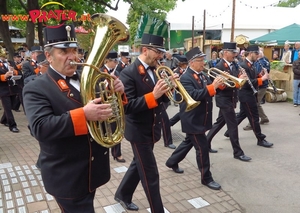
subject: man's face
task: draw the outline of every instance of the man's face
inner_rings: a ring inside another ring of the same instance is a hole
[[[34,52],[32,52],[31,57],[33,59],[36,61],[37,61],[37,56],[41,54],[43,52],[36,51]]]
[[[229,62],[233,62],[237,54],[238,53],[236,53],[232,51],[224,51],[224,57],[223,55],[224,59],[225,59]]]
[[[160,51],[157,49],[149,47],[143,47],[147,49],[144,49],[145,63],[146,63],[150,66],[156,67],[158,64],[157,60],[158,61],[163,58],[164,53]]]
[[[203,69],[204,71],[205,61],[204,57],[200,57],[193,59],[190,63],[190,67],[194,70],[198,72],[201,72]]]
[[[14,56],[14,62],[17,63],[21,63],[21,57],[17,56]]]
[[[250,52],[249,56],[250,54],[250,59],[253,63],[254,62],[258,59],[259,55],[259,52]]]
[[[115,68],[118,63],[117,59],[112,59],[114,60],[109,60],[106,65],[107,67],[111,69]]]
[[[77,48],[52,48],[51,54],[48,52],[46,52],[46,57],[52,67],[58,72],[66,76],[70,76],[69,77],[73,75],[77,68],[78,67],[70,65],[71,60],[72,61],[76,61],[76,60],[78,57],[77,52]]]
[[[121,59],[123,63],[128,64],[129,60],[130,59],[124,56],[122,56]]]

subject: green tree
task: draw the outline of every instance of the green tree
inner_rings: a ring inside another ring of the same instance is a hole
[[[300,0],[285,0],[287,1],[282,1],[277,4],[277,6],[282,7],[295,7],[300,4]]]

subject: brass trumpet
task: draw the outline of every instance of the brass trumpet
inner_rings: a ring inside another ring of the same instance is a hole
[[[241,88],[246,82],[246,80],[244,79],[240,79],[236,77],[226,73],[223,71],[219,69],[215,68],[210,68],[207,72],[208,75],[213,78],[220,77],[222,78],[224,84],[229,87],[233,88],[238,87],[236,88]]]
[[[155,73],[158,79],[164,79],[167,84],[169,88],[169,89],[166,93],[167,96],[170,100],[171,101],[178,104],[184,101],[186,101],[187,106],[185,111],[187,112],[193,109],[199,105],[202,102],[193,100],[187,92],[182,85],[179,80],[175,79],[175,83],[177,87],[177,88],[174,86],[172,82],[169,78],[169,76],[173,76],[174,74],[172,70],[169,67],[165,66],[158,66],[155,71]],[[174,90],[180,95],[181,99],[178,101],[174,100],[172,90]]]

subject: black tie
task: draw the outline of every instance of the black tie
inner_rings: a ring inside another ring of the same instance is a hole
[[[76,72],[74,75],[70,77],[66,76],[66,80],[69,81],[72,79],[76,81],[78,80],[78,76]]]

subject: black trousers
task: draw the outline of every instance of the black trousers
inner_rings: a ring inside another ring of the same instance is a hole
[[[170,117],[170,126],[172,126],[176,124],[180,119],[180,112],[176,113],[171,119]]]
[[[140,180],[144,190],[149,203],[150,207],[152,213],[164,213],[164,210],[160,194],[159,181],[159,175],[155,157],[153,151],[154,143],[131,143],[132,148],[134,156],[133,160],[130,165],[119,186],[116,192],[115,196],[125,202],[131,203],[132,201],[133,194]]]
[[[12,112],[12,107],[13,101],[15,97],[16,96],[2,96],[1,98],[2,104],[4,111],[0,122],[3,124],[9,124],[9,128],[12,129],[13,127],[17,127],[17,125],[15,121],[14,116]]]
[[[171,132],[171,128],[169,119],[168,115],[166,111],[162,111],[162,133],[164,142],[164,146],[169,146],[167,145],[173,144],[172,136]]]
[[[114,158],[117,158],[121,156],[122,155],[121,152],[121,143],[120,143],[116,145],[111,148],[111,153]]]
[[[264,140],[266,136],[265,135],[261,133],[261,128],[259,122],[259,115],[258,111],[257,102],[256,101],[254,102],[240,102],[240,112],[239,112],[236,117],[238,125],[239,124],[247,117],[255,135],[258,140],[259,141],[260,141]]]
[[[194,147],[196,151],[196,160],[198,167],[199,170],[201,174],[201,180],[202,184],[207,184],[212,181],[213,181],[212,175],[210,171],[210,166],[209,151],[207,139],[205,134],[187,134],[187,135],[184,141],[180,144],[167,161],[166,164],[169,167],[175,167],[182,161],[193,146],[195,146]]]
[[[226,122],[229,135],[229,136],[233,150],[233,155],[236,157],[243,155],[244,155],[244,153],[240,146],[239,142],[238,129],[238,124],[236,119],[236,115],[233,107],[228,107],[226,108],[220,108],[218,117],[210,130],[207,135],[207,139],[209,144],[209,148],[211,149],[211,143],[213,138],[220,130],[225,124]]]
[[[72,199],[64,199],[55,197],[57,203],[60,208],[62,213],[95,213],[93,202],[95,195],[95,191],[94,191],[80,198]]]

